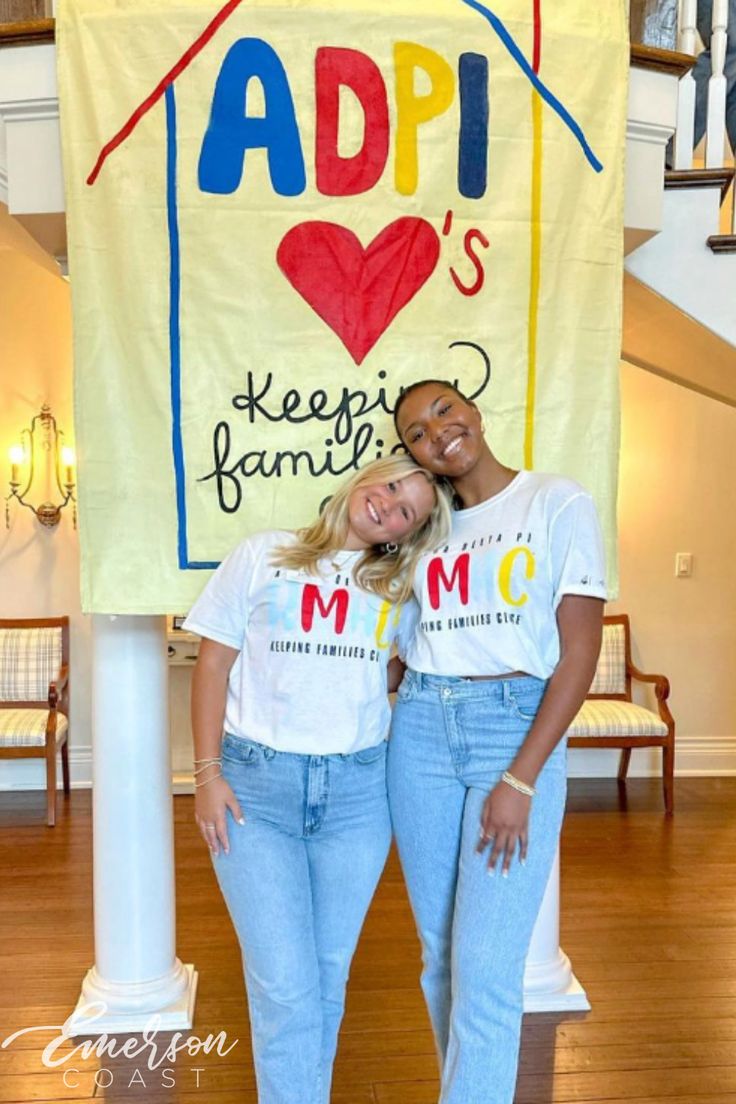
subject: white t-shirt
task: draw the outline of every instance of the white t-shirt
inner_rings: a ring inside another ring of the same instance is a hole
[[[518,671],[548,679],[559,661],[560,651],[555,612],[564,594],[606,598],[603,544],[597,515],[591,495],[571,479],[521,470],[504,490],[479,505],[455,512],[449,544],[421,558],[413,585],[420,608],[417,630],[407,646],[405,659],[409,667],[420,672],[445,675],[495,675]]]
[[[240,651],[229,675],[224,730],[279,750],[304,754],[347,754],[377,745],[386,737],[390,723],[386,670],[392,647],[408,622],[414,623],[413,601],[401,608],[361,589],[351,575],[361,553],[341,551],[324,561],[324,575],[312,576],[305,572],[274,566],[270,561],[273,548],[294,542],[293,532],[271,531],[254,535],[237,546],[213,575],[183,624],[186,629]]]

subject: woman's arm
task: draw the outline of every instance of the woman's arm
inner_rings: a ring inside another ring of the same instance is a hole
[[[395,655],[389,660],[387,671],[387,687],[388,693],[395,693],[402,681],[406,666],[399,656]]]
[[[229,672],[238,655],[237,650],[207,638],[202,638],[197,661],[193,672],[191,694],[191,714],[195,760],[220,759]],[[226,810],[230,809],[237,822],[244,823],[240,807],[229,785],[220,775],[221,767],[217,762],[194,776],[197,786],[195,793],[195,818],[205,841],[215,855],[221,846],[227,854],[229,850],[227,831]]]
[[[520,750],[509,769],[514,776],[532,786],[547,759],[576,716],[591,686],[601,646],[604,601],[599,599],[567,594],[561,601],[556,615],[560,639],[560,659],[551,677],[536,718]]]
[[[533,786],[545,762],[574,719],[588,692],[594,675],[601,644],[603,609],[603,600],[575,595],[565,595],[557,609],[557,622],[560,639],[560,659],[550,679],[537,715],[518,753],[507,770],[526,785]],[[503,854],[502,873],[506,874],[518,843],[522,863],[526,859],[528,818],[532,799],[500,782],[488,795],[481,816],[481,838],[477,847],[480,852],[493,840],[488,866],[494,870],[498,858]]]

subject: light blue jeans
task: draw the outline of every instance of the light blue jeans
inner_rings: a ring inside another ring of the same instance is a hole
[[[386,861],[391,835],[386,789],[386,743],[351,755],[312,756],[278,752],[251,741],[225,734],[222,746],[223,774],[239,800],[246,824],[240,827],[228,813],[229,856],[221,852],[212,862],[242,948],[259,1104],[327,1104],[349,969],[364,918]]]
[[[390,804],[401,861],[422,945],[423,970],[421,981],[440,1058],[441,1084],[440,1104],[512,1104],[517,1073],[525,959],[557,847],[566,796],[566,766],[564,741],[551,754],[536,783],[537,793],[531,804],[528,858],[524,867],[514,858],[508,877],[487,874],[488,852],[476,854],[483,801],[513,760],[537,711],[547,683],[531,676],[485,681],[426,675],[407,671],[398,692],[389,747],[388,778]]]

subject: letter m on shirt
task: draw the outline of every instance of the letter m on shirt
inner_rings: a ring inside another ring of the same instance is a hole
[[[441,604],[440,585],[449,592],[458,587],[461,605],[467,605],[469,598],[469,574],[470,554],[466,552],[458,556],[453,565],[449,577],[446,573],[445,566],[441,557],[436,557],[430,561],[427,570],[427,586],[430,605],[433,610],[439,609]]]
[[[347,616],[349,601],[349,594],[347,589],[341,588],[335,590],[325,604],[322,599],[319,589],[315,584],[306,584],[303,589],[301,609],[301,624],[303,631],[308,632],[312,630],[316,608],[322,618],[328,618],[335,608],[335,631],[338,635],[343,632]]]

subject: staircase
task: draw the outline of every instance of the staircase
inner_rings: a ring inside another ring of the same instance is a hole
[[[694,105],[695,0],[682,0],[677,52],[657,46],[632,45],[626,159],[624,307],[622,357],[629,362],[731,405],[736,405],[736,236],[732,222],[733,166],[724,162],[725,77],[716,70],[724,68],[727,0],[714,0],[713,59],[705,168],[693,159],[692,144]],[[66,271],[66,237],[59,137],[53,19],[0,25],[0,201],[43,249]],[[675,134],[675,170],[665,171],[665,149]]]
[[[723,72],[727,49],[729,12],[727,0],[715,1],[710,39],[711,75],[708,81],[705,143],[692,150],[697,88],[691,70],[698,45],[696,0],[681,0],[678,27],[674,26],[678,5],[660,5],[660,27],[672,25],[680,53],[645,46],[632,48],[629,135],[659,146],[658,197],[661,205],[656,229],[653,224],[654,202],[643,213],[635,207],[642,183],[635,178],[642,164],[630,157],[627,163],[627,217],[622,358],[629,362],[726,403],[736,406],[736,206],[733,200],[733,158],[725,136],[726,79]],[[670,135],[674,135],[672,171],[665,171],[665,151]],[[643,185],[654,188],[654,166]],[[656,232],[646,236],[643,224]]]

